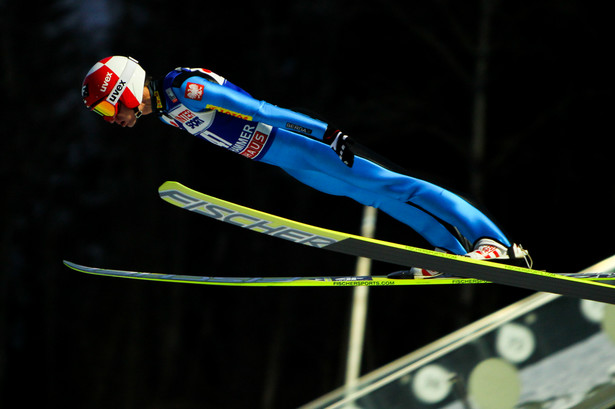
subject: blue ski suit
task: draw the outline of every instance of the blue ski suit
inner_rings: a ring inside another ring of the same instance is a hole
[[[159,81],[152,82],[150,89],[154,111],[164,122],[247,158],[277,166],[301,182],[327,194],[350,197],[361,204],[378,208],[416,231],[432,245],[457,254],[468,253],[458,236],[451,231],[450,226],[454,226],[462,236],[473,243],[482,238],[490,238],[510,247],[510,242],[492,221],[462,198],[434,184],[389,170],[364,157],[356,156],[352,167],[347,167],[323,140],[328,124],[317,119],[252,98],[249,94],[217,74],[203,69],[177,68]]]

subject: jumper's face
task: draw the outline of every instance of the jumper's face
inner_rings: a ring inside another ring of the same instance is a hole
[[[113,118],[112,122],[117,124],[123,127],[127,127],[132,128],[135,124],[137,120],[137,112],[133,109],[128,108],[121,103],[117,104],[119,106],[117,115]]]

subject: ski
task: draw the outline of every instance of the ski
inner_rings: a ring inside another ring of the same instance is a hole
[[[488,284],[488,281],[471,278],[445,277],[437,277],[429,279],[391,279],[386,276],[323,276],[301,277],[225,277],[203,276],[168,274],[108,269],[84,266],[65,260],[64,264],[68,267],[79,272],[96,275],[152,281],[227,286],[272,287],[346,287],[369,286],[395,286],[418,285],[449,285],[472,284]],[[615,273],[592,274],[578,273],[572,273],[567,276],[593,280],[611,280],[615,283]]]
[[[280,217],[222,200],[196,191],[176,182],[166,182],[158,189],[162,199],[178,207],[257,232],[284,239],[304,245],[333,251],[353,256],[364,257],[405,267],[414,266],[442,272],[450,275],[487,281],[531,290],[548,292],[580,298],[615,304],[615,288],[605,283],[520,267],[473,259],[461,256],[373,239],[322,228]]]

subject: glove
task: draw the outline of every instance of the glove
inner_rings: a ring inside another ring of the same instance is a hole
[[[353,141],[349,136],[338,130],[330,131],[328,128],[323,138],[324,142],[330,144],[331,149],[333,149],[343,163],[348,167],[352,167],[354,163],[354,154],[351,149]]]

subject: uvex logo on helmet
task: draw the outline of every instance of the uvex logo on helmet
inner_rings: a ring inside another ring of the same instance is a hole
[[[119,80],[111,94],[108,99],[109,101],[110,102],[115,104],[117,101],[117,99],[125,85],[126,85],[126,82],[124,81]]]
[[[100,89],[101,92],[106,92],[108,86],[113,74],[112,72],[108,71],[106,75],[102,85]]]

